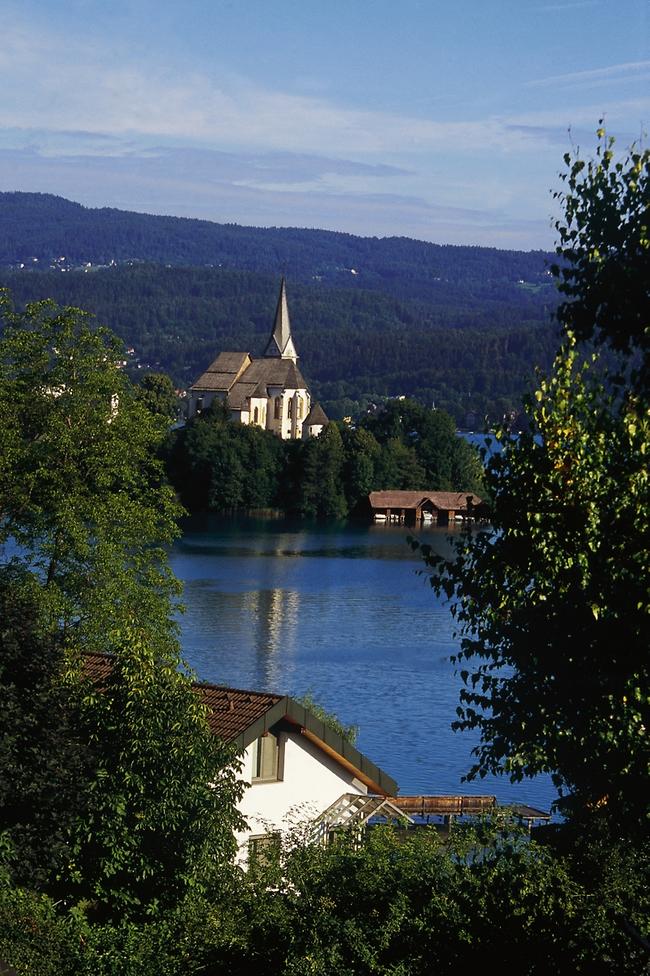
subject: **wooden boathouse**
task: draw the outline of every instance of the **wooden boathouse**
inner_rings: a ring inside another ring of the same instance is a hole
[[[423,521],[433,521],[439,524],[444,524],[458,520],[464,520],[484,517],[484,504],[481,498],[473,493],[457,492],[429,492],[408,490],[372,491],[367,498],[371,515],[375,521],[395,522],[413,525]]]

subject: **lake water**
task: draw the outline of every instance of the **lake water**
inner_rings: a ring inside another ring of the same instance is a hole
[[[461,682],[448,658],[458,648],[449,607],[432,592],[420,560],[405,543],[410,529],[396,525],[316,525],[284,520],[227,519],[206,515],[185,520],[183,536],[171,550],[171,567],[183,582],[186,611],[180,620],[185,657],[204,681],[298,696],[310,690],[314,698],[346,723],[360,726],[357,747],[397,780],[402,794],[490,793],[501,802],[524,802],[547,811],[556,794],[547,776],[512,786],[505,778],[491,778],[463,784],[462,777],[471,766],[471,749],[476,740],[470,734],[451,732]],[[449,530],[433,526],[417,533],[441,553],[449,550]]]

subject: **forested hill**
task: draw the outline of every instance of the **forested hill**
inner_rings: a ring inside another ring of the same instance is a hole
[[[350,414],[380,396],[410,396],[450,411],[461,426],[481,425],[486,414],[494,421],[517,406],[536,366],[548,364],[556,341],[551,315],[557,300],[554,284],[548,274],[549,254],[430,244],[404,238],[368,238],[317,230],[252,228],[86,207],[48,194],[0,193],[0,285],[9,285],[18,304],[45,297],[87,309],[136,349],[131,366],[166,370],[180,387],[189,386],[221,349],[239,349],[261,354],[272,323],[281,273],[287,275],[291,316],[302,368],[314,391],[332,417]]]
[[[445,300],[460,286],[474,294],[511,299],[516,305],[522,281],[530,286],[551,285],[546,271],[552,256],[542,251],[524,252],[481,247],[439,245],[401,237],[369,238],[315,229],[246,227],[203,220],[149,215],[108,208],[92,209],[50,194],[0,192],[0,266],[33,262],[34,257],[42,267],[64,256],[68,265],[117,263],[136,260],[180,266],[210,266],[287,275],[292,280],[315,280],[340,286],[383,291],[402,299]]]

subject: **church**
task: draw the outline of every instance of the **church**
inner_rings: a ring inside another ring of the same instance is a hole
[[[188,391],[188,419],[206,410],[215,399],[226,401],[232,420],[248,425],[255,425],[272,432],[282,439],[300,439],[318,435],[329,420],[320,406],[312,403],[307,385],[297,365],[298,357],[292,337],[286,292],[286,283],[283,276],[272,332],[263,356],[255,359],[247,352],[221,352]]]

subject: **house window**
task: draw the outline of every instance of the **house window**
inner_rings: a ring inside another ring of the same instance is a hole
[[[253,769],[252,782],[273,782],[283,780],[283,749],[279,737],[271,732],[267,732],[256,741],[253,752]]]

